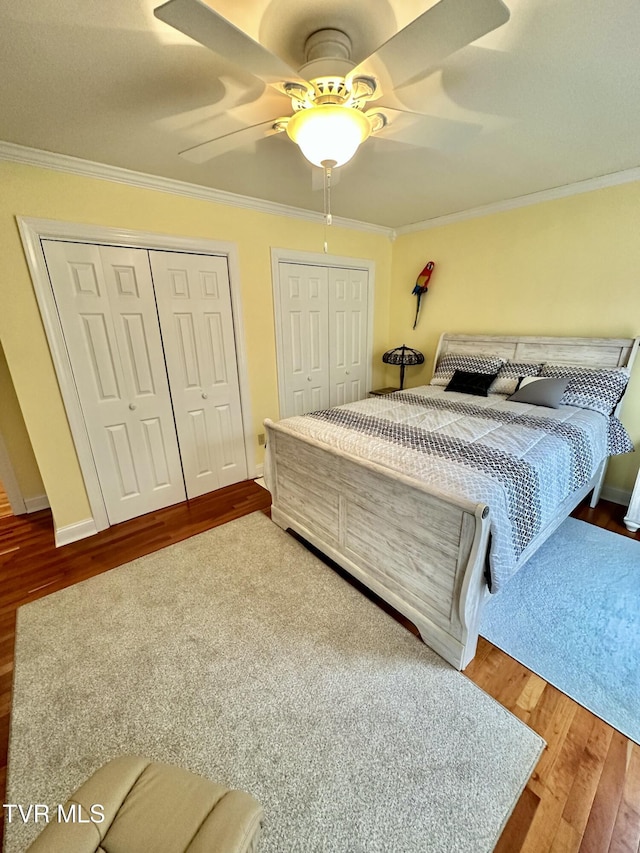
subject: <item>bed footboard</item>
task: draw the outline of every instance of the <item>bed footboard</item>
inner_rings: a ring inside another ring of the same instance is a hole
[[[488,506],[450,497],[431,487],[366,460],[357,460],[318,442],[295,434],[283,426],[266,420],[267,444],[265,478],[272,495],[272,518],[281,528],[294,530],[414,623],[424,641],[457,669],[464,669],[475,654],[482,603],[486,592],[484,573],[489,530]]]

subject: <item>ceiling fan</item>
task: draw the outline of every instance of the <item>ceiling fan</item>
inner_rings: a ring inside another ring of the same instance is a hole
[[[181,152],[183,157],[197,163],[205,162],[233,148],[269,135],[285,133],[298,145],[308,161],[327,170],[347,163],[361,144],[372,134],[382,134],[397,119],[408,113],[415,117],[415,112],[398,109],[400,102],[393,94],[394,90],[423,78],[449,55],[505,23],[509,18],[509,10],[501,0],[441,0],[390,38],[368,57],[357,64],[351,59],[351,41],[348,34],[339,29],[327,28],[310,33],[305,44],[305,64],[296,71],[285,61],[245,33],[201,0],[170,0],[154,10],[156,17],[233,63],[238,64],[281,94],[289,115],[277,116],[217,137]]]

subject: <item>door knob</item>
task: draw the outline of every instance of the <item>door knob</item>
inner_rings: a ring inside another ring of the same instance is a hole
[[[344,371],[346,372],[346,375],[350,375],[350,371],[348,370]]]
[[[202,396],[202,399],[207,399],[208,396],[204,391],[201,396]]]
[[[129,404],[129,409],[132,411],[136,410],[136,405],[132,403]]]
[[[307,377],[307,381],[310,382],[312,381],[312,379],[309,375],[309,377]]]

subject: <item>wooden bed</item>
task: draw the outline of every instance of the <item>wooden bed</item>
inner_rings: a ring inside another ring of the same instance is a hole
[[[294,530],[414,623],[425,643],[456,668],[463,670],[475,655],[483,602],[489,593],[485,578],[489,541],[489,506],[443,493],[435,486],[409,477],[378,464],[349,455],[310,438],[298,436],[287,428],[286,422],[266,421],[267,451],[265,478],[272,495],[272,518],[281,528]],[[440,340],[435,363],[446,353],[494,354],[511,361],[579,365],[593,367],[631,366],[638,347],[638,339],[510,337],[444,334]],[[606,468],[606,458],[588,484],[571,495],[527,549],[527,559],[591,491],[593,507],[598,500]]]

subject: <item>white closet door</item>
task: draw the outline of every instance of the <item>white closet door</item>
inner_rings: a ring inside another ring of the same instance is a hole
[[[109,520],[113,524],[182,501],[186,497],[147,255],[144,250],[51,241],[43,241],[43,247],[88,434]]]
[[[248,478],[229,281],[226,258],[157,251],[150,251],[150,258],[188,497],[194,497]]]
[[[279,263],[280,326],[282,345],[281,357],[285,376],[284,407],[280,417],[287,417],[329,407],[329,330],[328,271],[325,267],[288,263]]]
[[[368,319],[368,275],[367,270],[329,268],[329,341],[330,363],[330,406],[336,406],[362,399],[367,396],[367,365],[368,343],[367,339]]]

